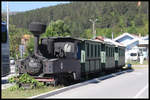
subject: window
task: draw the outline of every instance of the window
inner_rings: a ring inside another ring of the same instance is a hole
[[[6,43],[7,41],[7,29],[6,25],[3,25],[2,23],[2,43]]]
[[[100,45],[98,45],[98,57],[100,57]]]
[[[113,56],[114,58],[114,48],[112,48]]]
[[[109,46],[109,57],[111,57],[111,48]]]
[[[95,57],[97,57],[97,45],[95,45]]]
[[[106,45],[106,56],[108,56],[108,47]]]
[[[89,57],[89,43],[86,43],[87,51],[87,57]]]
[[[93,57],[93,44],[91,44],[91,57]]]
[[[131,53],[130,56],[137,56],[137,53]]]
[[[55,42],[54,45],[54,55],[57,57],[66,55],[66,57],[74,57],[75,48],[75,44],[71,42]]]

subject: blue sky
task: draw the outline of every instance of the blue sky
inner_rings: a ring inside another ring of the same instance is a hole
[[[15,12],[26,11],[39,8],[45,7],[52,6],[64,3],[69,3],[69,1],[46,1],[48,2],[44,1],[45,2],[39,1],[30,1],[32,2],[26,1],[27,2],[23,1],[19,1],[21,2],[15,1],[8,1],[9,9],[10,12]],[[7,5],[6,1],[2,1],[1,4],[1,8],[2,12],[4,11],[8,11],[6,9]]]

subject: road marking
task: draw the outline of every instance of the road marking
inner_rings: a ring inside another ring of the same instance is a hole
[[[148,88],[148,84],[136,94],[137,95],[132,98],[137,98]]]

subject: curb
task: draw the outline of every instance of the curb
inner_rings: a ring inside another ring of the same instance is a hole
[[[38,98],[43,98],[55,95],[63,92],[77,87],[87,85],[90,83],[95,83],[96,82],[97,83],[101,81],[102,80],[117,76],[117,75],[121,75],[120,74],[132,71],[131,69],[128,70],[119,72],[110,74],[105,76],[100,77],[89,80],[88,81],[79,83],[72,85],[62,88],[51,91],[46,93],[42,93],[42,94],[30,97],[28,97],[29,99]]]

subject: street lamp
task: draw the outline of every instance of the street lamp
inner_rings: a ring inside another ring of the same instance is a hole
[[[98,19],[93,20],[91,19],[88,20],[91,21],[93,24],[93,39],[97,38],[96,37],[96,32],[95,27],[95,23]]]

